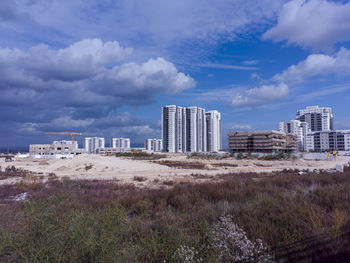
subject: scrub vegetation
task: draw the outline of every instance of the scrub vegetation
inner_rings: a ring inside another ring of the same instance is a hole
[[[350,210],[350,172],[347,168],[344,173],[327,173],[299,175],[292,171],[280,172],[267,177],[251,174],[222,176],[219,181],[196,184],[185,183],[172,185],[156,190],[139,189],[132,185],[123,185],[115,182],[58,180],[54,176],[45,183],[35,182],[0,186],[0,262],[257,262],[269,262],[273,260],[282,260],[300,262],[322,261],[327,262],[346,262],[350,255],[350,230],[349,226]],[[27,193],[19,202],[12,198]]]

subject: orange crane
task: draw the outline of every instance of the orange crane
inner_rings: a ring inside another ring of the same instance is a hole
[[[71,132],[45,132],[45,134],[49,134],[52,135],[50,134],[59,135],[71,135],[72,137],[72,143],[74,143],[74,136],[77,135],[83,135],[83,133]]]

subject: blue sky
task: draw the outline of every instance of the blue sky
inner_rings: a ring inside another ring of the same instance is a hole
[[[309,105],[329,106],[333,108],[336,129],[350,129],[350,1],[302,0],[222,0],[183,0],[175,1],[153,0],[1,0],[0,18],[0,147],[25,146],[31,143],[47,143],[54,139],[65,138],[44,135],[44,131],[71,131],[82,132],[87,136],[104,136],[108,142],[111,137],[128,136],[134,144],[142,143],[145,138],[160,137],[160,107],[164,105],[199,106],[208,110],[217,109],[222,113],[224,142],[228,132],[235,130],[278,129],[278,121],[287,121],[294,118],[297,110]]]

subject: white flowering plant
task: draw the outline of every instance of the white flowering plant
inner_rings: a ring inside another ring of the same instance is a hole
[[[235,224],[231,216],[221,216],[218,222],[214,224],[210,234],[211,243],[210,247],[214,249],[219,257],[221,262],[255,262],[264,263],[273,262],[273,257],[268,253],[268,249],[263,243],[261,239],[258,239],[254,242],[248,239],[246,232]]]

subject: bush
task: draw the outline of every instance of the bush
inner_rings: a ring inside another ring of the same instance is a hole
[[[261,239],[258,239],[254,242],[250,241],[247,236],[245,232],[234,223],[232,217],[228,216],[222,216],[217,223],[215,223],[211,232],[211,243],[213,248],[219,256],[222,262],[273,262],[273,257],[268,253],[268,249],[263,243]]]
[[[122,157],[131,158],[135,160],[157,160],[162,158],[166,158],[167,156],[163,154],[158,154],[143,152],[127,152],[123,153],[116,153],[115,156],[118,157]]]
[[[28,176],[30,172],[26,170],[19,168],[14,167],[16,166],[7,166],[4,171],[1,171],[0,169],[0,177],[3,177],[4,179],[10,177],[24,177]]]
[[[147,181],[147,178],[142,176],[134,176],[133,180],[138,182],[142,182]]]
[[[87,165],[85,165],[85,170],[87,171],[91,169],[92,169],[93,165],[91,164]]]

